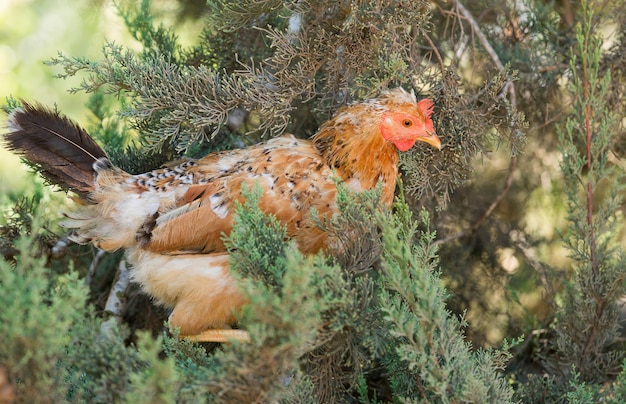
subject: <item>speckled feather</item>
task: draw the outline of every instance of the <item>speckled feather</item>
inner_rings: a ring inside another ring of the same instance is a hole
[[[221,327],[234,321],[233,312],[245,302],[229,272],[222,236],[231,232],[236,201],[243,201],[242,186],[261,185],[263,192],[259,205],[264,212],[275,215],[287,228],[289,235],[304,253],[314,253],[328,246],[327,235],[314,224],[312,210],[325,219],[337,213],[336,182],[338,178],[354,191],[370,189],[382,182],[382,204],[391,205],[398,172],[398,150],[407,150],[418,140],[440,148],[431,120],[432,103],[429,99],[417,102],[413,94],[397,88],[376,99],[344,107],[309,141],[286,135],[247,148],[214,153],[198,160],[187,160],[140,175],[131,175],[110,164],[103,153],[93,153],[95,179],[92,190],[81,189],[82,204],[74,211],[66,214],[64,225],[75,230],[73,240],[79,243],[90,243],[109,251],[124,248],[129,262],[133,265],[132,278],[160,303],[174,308],[169,321],[184,334],[197,334],[208,327]],[[25,127],[25,120],[32,111],[19,111],[9,116],[10,132],[4,139],[21,139],[8,145],[28,158],[42,154],[36,152],[42,147],[28,140],[42,135]],[[63,121],[69,132],[60,137],[71,144],[81,141],[85,134],[81,129]],[[43,111],[51,126],[58,125],[59,116]],[[86,178],[84,156],[80,160],[81,178]]]
[[[314,208],[322,215],[327,216],[335,211],[335,188],[332,171],[326,166],[310,142],[297,139],[291,136],[283,136],[249,148],[213,154],[199,160],[186,162],[186,176],[177,178],[169,174],[178,168],[160,170],[149,174],[153,178],[162,178],[150,186],[145,181],[146,175],[135,177],[135,185],[143,190],[156,189],[165,194],[177,189],[180,195],[173,206],[157,213],[152,231],[137,239],[144,249],[155,252],[182,251],[207,253],[224,251],[221,235],[231,230],[236,201],[243,202],[242,187],[245,183],[249,190],[254,186],[261,186],[263,193],[260,202],[261,209],[276,216],[281,222],[287,225],[289,236],[295,238],[303,252],[315,252],[325,245],[324,233],[314,226],[309,209]]]

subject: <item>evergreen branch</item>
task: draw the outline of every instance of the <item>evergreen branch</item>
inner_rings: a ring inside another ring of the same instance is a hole
[[[593,274],[597,276],[599,270],[596,258],[596,236],[594,231],[593,210],[593,177],[592,136],[593,132],[592,127],[592,107],[590,103],[586,103],[584,107],[584,121],[585,143],[587,176],[586,193],[586,206],[587,212],[586,219],[589,230],[590,254],[590,262]],[[590,94],[589,72],[588,59],[584,55],[589,54],[589,49],[590,27],[587,26],[582,28],[588,32],[584,32],[584,39],[580,45],[582,69],[582,84],[583,96],[585,100],[589,100]]]
[[[497,67],[499,71],[504,71],[504,66],[500,60],[499,57],[491,45],[480,27],[480,26],[469,10],[458,0],[453,0],[452,2],[454,7],[459,11],[459,15],[464,17],[470,25],[472,31],[478,38],[483,47]]]
[[[219,30],[227,32],[233,32],[245,26],[253,20],[263,18],[264,14],[269,14],[285,6],[283,0],[242,0],[238,1],[220,0],[212,0],[207,2],[211,9],[210,18],[212,24]]]
[[[570,60],[574,100],[572,116],[567,120],[565,128],[558,131],[563,159],[560,164],[564,176],[568,210],[569,232],[564,240],[574,264],[575,280],[564,290],[563,305],[557,312],[557,320],[554,326],[557,336],[555,343],[560,364],[573,365],[583,381],[604,381],[618,365],[625,353],[609,348],[617,339],[619,324],[617,302],[624,293],[623,255],[615,248],[617,244],[615,226],[619,221],[618,207],[623,199],[620,193],[626,179],[623,172],[616,171],[611,165],[607,157],[613,129],[619,127],[619,119],[612,111],[606,97],[610,75],[600,78],[599,71],[601,38],[592,31],[594,27],[590,4],[585,2],[583,6],[583,19],[576,30],[577,47],[572,49]],[[605,197],[600,195],[599,184],[611,179],[611,189]]]
[[[394,366],[389,366],[391,381],[406,391],[399,397],[427,402],[510,402],[512,392],[503,380],[490,371],[500,368],[511,356],[506,352],[472,352],[470,346],[464,341],[460,330],[464,323],[459,321],[446,310],[444,301],[446,293],[442,286],[441,281],[433,271],[436,246],[432,243],[434,236],[428,229],[429,221],[427,213],[422,212],[421,219],[427,229],[421,236],[417,244],[411,248],[412,233],[406,239],[407,232],[401,229],[409,225],[408,210],[400,208],[400,218],[386,218],[382,215],[377,216],[382,223],[385,252],[382,262],[384,270],[383,287],[380,293],[380,303],[384,318],[390,325],[389,347],[396,353],[391,360]]]
[[[177,41],[176,35],[169,29],[167,29],[161,24],[156,28],[154,18],[150,10],[150,0],[142,0],[138,7],[130,7],[125,9],[122,3],[118,0],[114,0],[113,2],[133,38],[142,43],[144,55],[169,55],[173,60],[177,62],[180,56],[181,48]]]
[[[445,74],[445,70],[446,70],[444,62],[440,52],[439,51],[433,41],[427,33],[424,33],[424,37],[428,43],[436,57],[439,64],[440,68],[442,74]]]
[[[473,32],[477,37],[483,47],[500,72],[505,73],[505,67],[491,44],[483,32],[478,23],[469,10],[458,0],[453,0],[453,5],[458,9],[460,14],[467,20]],[[512,81],[508,80],[503,89],[503,92],[509,92],[510,102],[513,111],[517,110],[517,101],[515,87],[512,82]]]

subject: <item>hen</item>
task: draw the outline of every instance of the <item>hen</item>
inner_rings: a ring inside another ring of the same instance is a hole
[[[304,253],[314,253],[328,246],[327,235],[316,226],[311,214],[312,208],[322,217],[330,217],[338,211],[336,204],[336,178],[340,178],[351,191],[362,191],[382,184],[382,201],[386,206],[392,203],[398,170],[398,151],[408,151],[417,140],[441,149],[440,139],[435,135],[431,118],[432,100],[425,99],[418,102],[414,94],[396,88],[375,99],[342,107],[332,119],[325,123],[310,141],[286,135],[246,148],[214,153],[196,160],[189,160],[139,175],[131,175],[112,165],[101,148],[80,128],[69,120],[41,106],[27,104],[11,113],[4,138],[8,148],[40,167],[40,173],[50,181],[77,194],[81,203],[76,210],[68,214],[63,226],[74,229],[72,239],[79,244],[91,243],[97,247],[109,251],[125,248],[127,260],[132,264],[131,278],[160,304],[173,308],[169,320],[171,325],[180,328],[181,335],[194,335],[210,328],[222,328],[234,322],[234,312],[246,302],[231,276],[222,236],[232,230],[235,201],[242,201],[242,186],[260,184],[263,190],[259,205],[264,212],[275,215],[287,228],[288,234]]]

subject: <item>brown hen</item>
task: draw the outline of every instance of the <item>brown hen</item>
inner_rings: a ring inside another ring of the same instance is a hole
[[[67,119],[41,106],[27,105],[11,113],[5,140],[9,148],[39,166],[42,175],[63,188],[77,193],[82,202],[63,224],[75,231],[71,239],[82,244],[90,243],[107,251],[125,249],[127,259],[132,265],[131,278],[160,304],[173,308],[169,321],[172,326],[180,328],[181,335],[194,335],[211,328],[222,328],[234,322],[234,313],[246,302],[229,272],[228,257],[221,237],[232,229],[236,201],[242,201],[242,186],[260,184],[263,191],[259,204],[261,210],[278,217],[303,253],[314,253],[327,247],[329,241],[326,234],[315,224],[310,209],[325,219],[339,212],[336,203],[336,178],[341,179],[352,192],[371,189],[381,182],[383,203],[388,206],[392,203],[398,170],[398,151],[408,151],[417,140],[441,149],[440,139],[435,135],[431,118],[432,102],[426,98],[418,102],[412,93],[397,88],[376,99],[343,107],[309,141],[286,135],[246,148],[209,154],[201,159],[190,160],[139,175],[131,175],[112,165],[102,150],[83,130]]]

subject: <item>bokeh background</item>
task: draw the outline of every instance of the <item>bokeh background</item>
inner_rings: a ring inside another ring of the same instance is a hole
[[[567,228],[566,208],[562,191],[562,175],[559,168],[560,153],[556,147],[555,123],[564,117],[558,110],[568,103],[565,78],[548,78],[562,83],[561,88],[553,87],[537,100],[536,116],[532,115],[524,99],[529,124],[526,134],[526,146],[518,158],[511,189],[482,227],[469,241],[444,243],[440,256],[446,285],[452,292],[448,302],[458,313],[464,312],[469,323],[468,336],[479,346],[497,346],[505,336],[519,335],[549,318],[546,297],[546,275],[540,268],[549,268],[566,273],[570,265],[559,233]],[[69,2],[53,0],[0,0],[0,97],[14,97],[58,107],[62,112],[86,128],[91,116],[85,105],[89,95],[83,92],[71,93],[85,75],[59,80],[60,68],[44,64],[59,53],[99,61],[105,41],[112,41],[138,50],[141,46],[129,34],[113,2],[102,0],[80,0]],[[479,155],[473,163],[466,187],[460,186],[455,190],[447,210],[437,213],[442,237],[469,227],[473,219],[480,216],[502,188],[509,169],[510,155],[506,145],[495,144],[493,149]],[[52,192],[13,155],[0,147],[0,209],[8,209],[20,196],[37,194],[44,209],[60,211],[68,204],[62,192]],[[181,14],[198,4],[205,6],[203,1],[153,0],[150,7],[158,21],[175,29],[182,45],[194,43],[202,26],[201,19],[181,18]],[[538,97],[527,84],[534,72],[526,71],[516,52],[533,52],[498,42],[502,56],[520,65],[519,99]],[[463,60],[460,72],[468,82],[481,80],[484,74],[476,68],[482,60]],[[467,2],[486,23],[499,20],[498,10]],[[616,25],[606,24],[603,30],[605,50],[610,47],[616,36]],[[566,25],[571,13],[559,6],[565,2],[536,2],[554,8]],[[565,71],[567,62],[552,66],[531,59],[530,66]],[[456,219],[459,211],[467,213],[465,223]],[[0,125],[4,126],[7,117],[0,113]]]
[[[60,52],[68,56],[99,60],[102,54],[102,46],[107,40],[137,50],[141,46],[131,37],[115,6],[115,2],[102,0],[79,0],[68,2],[53,0],[0,0],[0,95],[4,104],[6,97],[22,98],[30,103],[35,101],[50,106],[55,106],[66,115],[84,126],[89,119],[89,113],[84,104],[90,95],[80,92],[70,92],[80,83],[81,77],[60,78],[54,77],[62,72],[60,68],[45,64]],[[37,192],[33,184],[34,178],[15,156],[0,146],[0,205],[5,206],[7,201],[21,195],[27,195]],[[192,10],[197,1],[182,2],[162,1],[151,1],[151,9],[164,24],[177,27],[181,44],[189,43],[195,39],[200,28],[200,22],[192,18],[181,18],[181,14]],[[6,125],[6,114],[0,114],[0,125]]]
[[[45,62],[56,56],[58,51],[74,56],[83,56],[96,59],[100,53],[104,38],[131,46],[132,42],[113,6],[110,2],[91,1],[81,0],[69,2],[50,0],[1,0],[0,5],[0,96],[4,98],[10,96],[57,107],[66,114],[79,122],[85,122],[87,112],[84,104],[89,95],[82,93],[70,94],[69,90],[77,85],[80,79],[75,77],[63,80],[54,77],[61,72],[57,68],[46,66]],[[33,176],[29,174],[25,166],[19,163],[19,158],[0,147],[0,204],[4,204],[12,196],[31,194],[35,191]],[[3,113],[0,117],[0,124],[5,125],[7,116]]]

